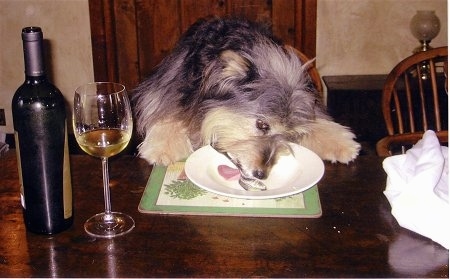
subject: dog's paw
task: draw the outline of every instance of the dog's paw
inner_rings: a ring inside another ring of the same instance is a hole
[[[348,128],[334,122],[326,120],[317,120],[315,124],[311,126],[310,132],[299,143],[312,150],[321,158],[325,160],[347,164],[355,159],[359,154],[361,147],[361,145],[354,140],[355,136]]]
[[[187,150],[184,148],[172,148],[167,145],[154,145],[148,142],[143,141],[138,147],[139,151],[139,157],[145,160],[150,164],[162,165],[166,166],[183,159],[189,154],[191,153],[191,150]]]
[[[151,164],[164,165],[169,165],[173,163],[186,158],[189,154],[193,152],[193,149],[183,127],[176,130],[176,124],[170,125],[165,123],[163,124],[156,125],[149,131],[148,131],[142,143],[138,146],[139,156]]]
[[[334,163],[337,162],[347,164],[354,160],[359,154],[360,148],[361,150],[361,145],[352,139],[350,138],[339,142],[335,142],[336,144],[335,146],[331,147],[329,151],[325,153],[323,159],[328,160]]]
[[[139,148],[139,157],[145,160],[150,164],[162,165],[166,166],[171,164],[177,161],[177,158],[171,154],[168,153],[154,148],[143,148],[142,144]]]

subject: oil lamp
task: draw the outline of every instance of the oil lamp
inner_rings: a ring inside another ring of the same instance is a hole
[[[421,44],[420,46],[414,49],[414,53],[428,50],[432,48],[429,44],[430,44],[431,40],[435,38],[438,34],[440,30],[440,19],[436,16],[435,11],[425,10],[419,10],[412,18],[410,22],[410,29],[415,38],[417,38]]]

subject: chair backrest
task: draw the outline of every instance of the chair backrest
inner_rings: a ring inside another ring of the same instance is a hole
[[[448,106],[447,102],[448,98],[446,82],[447,59],[447,47],[441,47],[417,53],[416,53],[397,64],[387,77],[383,90],[382,101],[382,110],[387,130],[389,135],[419,132],[423,132],[429,129],[439,131],[448,129],[448,120],[447,116]]]
[[[448,142],[447,136],[448,124],[448,104],[447,81],[447,68],[448,60],[447,47],[440,47],[425,51],[416,53],[408,57],[396,65],[387,77],[382,94],[382,110],[388,134],[390,139],[382,139],[377,145],[377,151],[380,155],[379,144],[384,141],[384,146],[389,141],[394,141],[398,144],[404,140],[408,143],[411,143],[427,130],[433,130],[438,133],[441,141]]]

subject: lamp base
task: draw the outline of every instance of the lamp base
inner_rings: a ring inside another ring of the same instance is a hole
[[[421,45],[417,47],[413,50],[413,53],[416,53],[429,50],[433,48],[428,44],[432,41],[427,41],[423,40],[425,41],[420,41],[421,43]]]

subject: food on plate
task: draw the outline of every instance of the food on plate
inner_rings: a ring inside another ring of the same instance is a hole
[[[238,180],[240,177],[240,172],[237,168],[233,168],[229,166],[225,165],[219,165],[218,167],[218,171],[221,176],[227,180]]]
[[[262,191],[267,189],[264,183],[256,179],[252,179],[241,177],[239,169],[235,168],[225,165],[219,165],[218,167],[218,171],[220,175],[228,181],[239,180],[239,183],[245,190],[250,191],[258,191],[256,190]]]

